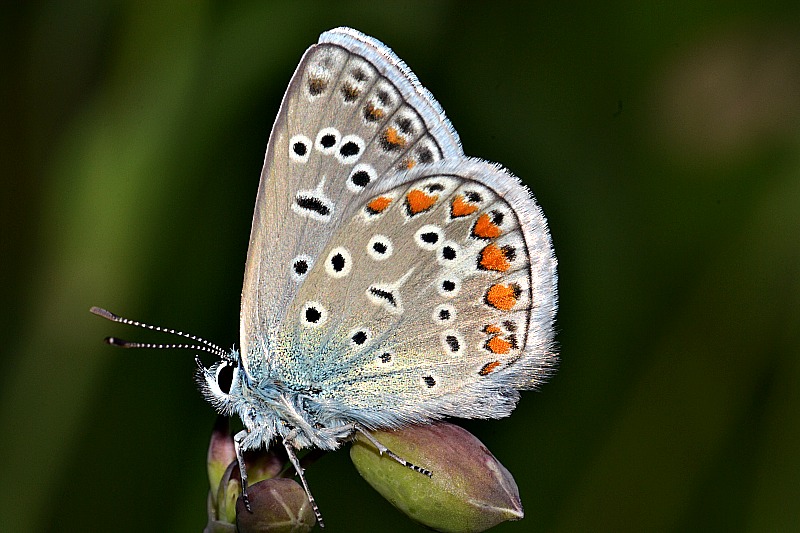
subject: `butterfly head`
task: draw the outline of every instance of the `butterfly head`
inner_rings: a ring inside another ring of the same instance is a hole
[[[216,409],[219,413],[229,416],[239,411],[238,407],[244,402],[243,390],[245,386],[246,378],[238,351],[234,350],[230,354],[226,354],[223,358],[206,368],[197,356],[195,360],[197,365],[196,380],[200,390],[203,395]]]
[[[287,416],[284,412],[285,406],[281,401],[281,391],[277,384],[255,386],[243,364],[241,356],[237,349],[227,353],[220,354],[221,358],[206,368],[197,356],[196,382],[205,399],[213,405],[217,412],[225,416],[238,415],[247,431],[247,439],[241,443],[244,450],[268,445],[277,434],[285,434],[288,430],[281,420]]]

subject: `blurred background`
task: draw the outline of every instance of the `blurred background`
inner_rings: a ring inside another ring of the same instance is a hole
[[[2,199],[0,435],[0,531],[201,531],[206,521],[206,448],[215,413],[194,388],[192,353],[114,350],[101,342],[109,334],[140,340],[169,340],[105,322],[87,311],[96,304],[126,316],[195,333],[227,347],[238,344],[239,298],[252,211],[267,139],[284,90],[302,53],[327,28],[349,24],[392,46],[444,106],[468,154],[501,162],[531,185],[549,220],[560,268],[559,373],[539,392],[526,393],[512,418],[466,424],[516,476],[526,512],[524,521],[501,525],[495,531],[800,531],[800,5],[792,1],[537,4],[438,2],[138,2],[133,1],[29,2],[1,8]],[[330,531],[418,530],[361,480],[344,452],[329,454],[307,472]]]

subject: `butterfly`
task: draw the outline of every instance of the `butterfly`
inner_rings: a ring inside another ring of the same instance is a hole
[[[252,223],[241,301],[240,349],[227,352],[201,340],[204,349],[221,357],[208,368],[199,363],[197,379],[204,397],[223,415],[239,415],[245,428],[234,437],[245,497],[247,480],[242,452],[282,442],[321,524],[321,517],[294,452],[308,447],[334,451],[358,432],[395,460],[428,476],[432,473],[392,453],[370,434],[374,430],[429,423],[444,418],[497,418],[509,415],[519,400],[519,390],[536,388],[550,374],[556,361],[553,336],[557,301],[556,263],[546,219],[527,187],[498,164],[464,156],[457,133],[437,102],[405,64],[382,42],[347,27],[324,32],[303,56],[285,94],[268,143]],[[95,307],[93,312],[114,320],[137,324]],[[134,344],[113,339],[109,342],[127,346]]]

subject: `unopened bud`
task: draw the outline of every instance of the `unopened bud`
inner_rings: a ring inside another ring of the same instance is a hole
[[[435,424],[409,427],[396,431],[376,431],[371,434],[380,442],[400,457],[432,472],[431,478],[405,467],[386,455],[380,455],[373,445],[363,436],[358,436],[350,451],[351,458],[361,475],[392,504],[414,520],[434,530],[446,532],[481,532],[504,521],[521,519],[524,515],[516,483],[509,472],[477,438],[459,426],[441,422]]]

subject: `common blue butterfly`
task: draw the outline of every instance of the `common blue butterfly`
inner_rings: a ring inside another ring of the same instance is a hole
[[[307,49],[289,85],[269,139],[254,212],[242,295],[239,351],[226,352],[204,341],[201,348],[222,358],[207,368],[199,364],[198,379],[202,392],[220,413],[240,416],[245,428],[234,437],[244,487],[247,483],[242,451],[266,447],[280,438],[320,519],[294,450],[311,447],[332,451],[359,432],[399,462],[430,476],[430,472],[391,453],[370,435],[371,430],[429,423],[442,418],[497,418],[509,415],[519,399],[519,390],[534,388],[545,379],[555,363],[553,324],[557,307],[556,264],[546,220],[528,189],[499,165],[464,156],[457,133],[434,98],[389,47],[349,27],[323,32],[317,44]],[[95,307],[92,311],[112,320],[137,324]],[[151,346],[111,339],[111,343],[127,346]]]

